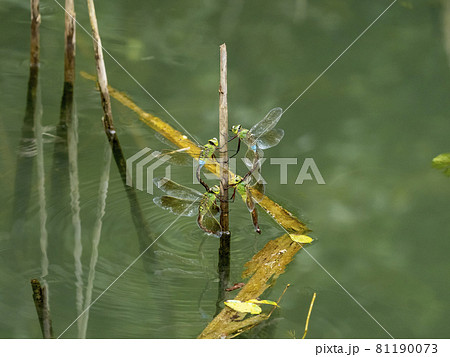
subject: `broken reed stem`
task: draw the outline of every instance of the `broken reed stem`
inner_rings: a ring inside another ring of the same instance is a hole
[[[97,72],[97,78],[100,91],[102,105],[104,114],[103,119],[103,124],[105,132],[112,149],[113,156],[117,166],[129,201],[132,218],[138,235],[139,243],[141,250],[148,249],[148,245],[155,240],[151,232],[147,222],[144,217],[134,188],[131,187],[126,184],[127,178],[127,172],[126,161],[117,135],[113,124],[113,120],[105,66],[103,58],[103,54],[93,0],[87,0],[89,14],[92,30]],[[144,266],[146,270],[150,271],[150,266],[147,267],[147,260],[144,258]],[[146,253],[148,254],[155,251],[153,250]],[[156,244],[152,247],[156,248]]]
[[[94,0],[87,0],[90,21],[92,29],[93,43],[95,55],[98,82],[100,91],[102,106],[104,114],[103,121],[105,132],[110,143],[113,144],[114,141],[118,141],[113,122],[110,97],[109,95],[107,78],[105,65],[103,55],[103,49],[98,29],[98,25],[95,11]]]
[[[44,339],[49,339],[53,338],[53,334],[52,325],[48,303],[48,298],[46,286],[42,287],[38,279],[31,279],[31,285],[33,292],[33,298],[35,305],[42,333]]]
[[[220,46],[220,76],[219,99],[219,132],[220,162],[220,220],[221,230],[219,251],[218,270],[219,275],[218,298],[216,306],[216,314],[222,309],[221,304],[225,296],[225,290],[229,284],[230,268],[230,242],[229,219],[228,184],[229,178],[228,169],[228,151],[227,147],[228,139],[228,116],[227,93],[227,56],[226,45],[225,43]]]
[[[75,79],[75,63],[76,26],[75,17],[74,0],[65,0],[65,46],[64,69],[64,82],[73,84]]]
[[[229,217],[228,186],[229,176],[228,171],[229,167],[228,162],[228,115],[227,92],[227,56],[226,45],[225,43],[220,46],[220,76],[219,99],[219,130],[220,138],[219,136],[220,154],[220,191],[221,199],[220,222],[223,233],[228,235],[228,240],[230,235],[229,228]]]
[[[38,67],[39,65],[40,39],[40,34],[39,30],[40,28],[41,18],[39,10],[39,0],[31,0],[31,40],[30,45],[31,43],[30,50],[30,67]]]
[[[21,139],[19,143],[19,149],[17,154],[17,158],[15,180],[12,226],[13,235],[22,240],[24,239],[23,228],[23,222],[26,218],[26,209],[29,203],[31,193],[32,179],[31,174],[35,160],[34,155],[35,149],[34,145],[35,141],[34,124],[37,111],[37,94],[39,67],[40,47],[40,28],[41,18],[39,10],[39,0],[31,0],[30,5],[31,10],[30,53],[30,66],[26,102],[26,110],[23,122]]]
[[[60,105],[59,121],[56,126],[56,136],[58,139],[54,141],[52,169],[51,171],[50,182],[51,189],[49,210],[51,211],[50,215],[61,214],[61,200],[70,196],[69,183],[72,176],[78,176],[78,172],[74,172],[69,166],[69,163],[74,163],[77,159],[77,118],[74,114],[73,104],[75,72],[75,54],[76,34],[75,30],[76,24],[75,19],[74,0],[66,0],[65,5],[64,55],[64,73],[63,92]],[[53,239],[52,246],[55,251],[62,251],[64,242],[60,239]],[[59,236],[62,232],[53,227],[50,234]],[[63,259],[59,254],[54,259]],[[74,160],[70,157],[74,153]]]

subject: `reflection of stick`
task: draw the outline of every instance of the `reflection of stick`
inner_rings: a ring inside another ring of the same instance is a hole
[[[221,303],[224,299],[225,295],[225,288],[229,285],[230,267],[230,243],[229,220],[228,193],[228,151],[227,147],[228,139],[228,116],[227,93],[227,54],[225,43],[220,46],[220,77],[219,100],[219,130],[220,138],[219,140],[220,150],[220,221],[221,229],[218,268],[219,277],[218,296],[216,307],[216,314],[221,310]]]
[[[95,270],[98,259],[98,247],[100,242],[102,227],[102,223],[105,212],[107,195],[109,182],[111,155],[111,149],[107,146],[105,151],[103,163],[104,163],[100,184],[97,205],[97,215],[92,236],[92,250],[89,269],[88,280],[86,289],[86,293],[84,305],[85,313],[80,319],[81,323],[80,338],[86,338],[89,315],[89,311],[88,309],[91,304],[95,277]]]
[[[76,40],[75,31],[75,21],[74,0],[66,0],[65,9],[65,31],[64,35],[65,41],[64,64],[64,78],[63,93],[61,102],[59,122],[56,128],[57,132],[57,139],[54,144],[53,164],[52,175],[52,200],[57,203],[61,198],[67,196],[67,184],[69,181],[68,175],[69,171],[68,162],[68,132],[72,126],[76,128],[76,124],[73,123],[76,119],[73,114],[73,92],[75,76],[75,44]]]
[[[63,93],[60,110],[60,121],[57,129],[57,133],[61,140],[60,142],[55,142],[55,150],[54,155],[56,168],[63,169],[63,176],[58,178],[59,175],[55,175],[53,191],[55,193],[63,189],[67,181],[66,173],[69,172],[70,192],[70,204],[72,216],[72,223],[74,231],[74,249],[73,253],[75,269],[76,284],[76,301],[77,313],[80,314],[83,310],[83,272],[81,260],[82,250],[79,183],[78,174],[78,146],[77,130],[78,124],[76,115],[74,115],[73,104],[73,93],[75,74],[75,13],[73,0],[66,0],[65,5],[65,42],[64,65],[64,84]],[[81,335],[81,325],[79,321],[78,326],[78,334]]]
[[[33,298],[41,328],[42,333],[44,338],[48,339],[53,338],[52,326],[48,304],[48,299],[46,286],[42,287],[38,279],[32,279],[31,284],[33,292]]]
[[[305,331],[303,336],[302,339],[304,339],[307,333],[308,329],[309,321],[312,310],[316,296],[316,293],[314,293],[312,299],[309,310],[307,317],[307,318],[305,326]]]

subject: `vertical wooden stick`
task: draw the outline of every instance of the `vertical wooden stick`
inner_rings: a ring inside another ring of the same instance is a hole
[[[230,269],[230,242],[229,219],[228,186],[229,177],[228,170],[228,151],[227,147],[228,139],[228,115],[227,92],[227,56],[226,45],[225,43],[220,46],[220,76],[219,99],[219,131],[220,137],[219,141],[220,149],[220,168],[221,172],[220,183],[220,196],[221,200],[220,207],[220,223],[222,230],[220,238],[218,269],[219,277],[219,285],[218,298],[216,306],[217,313],[221,310],[220,304],[225,295],[225,289],[229,283]]]
[[[104,128],[108,139],[111,144],[115,141],[119,141],[118,140],[114,126],[111,107],[111,103],[108,89],[108,85],[106,71],[103,55],[103,50],[99,33],[97,20],[95,11],[94,0],[87,0],[90,21],[92,29],[93,43],[96,61],[97,74],[100,91],[103,110],[104,114],[103,121]]]
[[[93,0],[87,0],[88,7],[94,41],[93,42],[95,54],[98,81],[100,89],[101,99],[104,114],[103,119],[103,123],[105,132],[112,149],[113,156],[117,166],[129,201],[131,214],[137,233],[141,250],[148,249],[148,245],[154,241],[155,237],[152,233],[142,211],[134,188],[126,184],[127,180],[127,172],[126,161],[117,135],[113,124],[113,120],[105,66],[103,58],[103,52],[97,22]],[[152,273],[156,262],[154,258],[154,250],[157,244],[154,244],[152,250],[149,250],[143,258],[144,263],[144,267],[147,272]]]
[[[64,82],[73,84],[75,79],[75,61],[76,28],[75,17],[74,0],[66,0],[65,3],[65,47],[64,70]]]
[[[31,192],[32,180],[32,173],[35,157],[26,154],[30,151],[30,143],[34,142],[35,137],[34,128],[35,117],[38,111],[37,100],[39,66],[40,46],[40,28],[41,18],[39,10],[39,0],[31,0],[30,4],[31,8],[30,67],[26,103],[26,109],[22,129],[22,134],[17,157],[13,214],[13,224],[12,231],[14,236],[21,240],[24,239],[23,228]]]
[[[229,218],[228,195],[228,180],[229,182],[228,165],[228,119],[227,88],[227,56],[226,45],[222,44],[220,47],[220,76],[219,99],[219,130],[220,134],[219,138],[220,152],[220,166],[221,172],[220,183],[221,205],[220,223],[222,228],[223,234],[227,234],[229,239],[230,232],[229,231]]]
[[[40,39],[40,34],[39,30],[40,28],[41,18],[39,10],[39,0],[31,0],[31,35],[30,58],[30,67],[39,67]]]

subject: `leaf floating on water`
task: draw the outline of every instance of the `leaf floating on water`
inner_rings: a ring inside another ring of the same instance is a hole
[[[243,313],[250,313],[256,315],[261,313],[262,309],[256,304],[248,301],[244,302],[239,300],[228,300],[224,302],[225,305],[236,311]]]
[[[444,174],[448,176],[450,176],[450,153],[443,153],[433,158],[432,162],[432,166],[437,169],[439,170],[443,170]]]
[[[271,305],[278,307],[280,306],[276,302],[269,300],[265,300],[251,299],[246,301],[247,302],[258,304],[262,304]]]
[[[290,238],[294,241],[300,243],[310,243],[314,240],[312,238],[306,235],[296,234],[293,233],[289,234]]]

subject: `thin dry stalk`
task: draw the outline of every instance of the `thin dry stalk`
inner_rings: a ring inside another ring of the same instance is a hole
[[[39,0],[31,0],[31,35],[30,58],[30,67],[39,67],[40,40],[40,28],[41,18],[39,10]]]
[[[224,299],[225,295],[225,289],[229,286],[230,266],[230,247],[229,214],[228,189],[229,174],[228,159],[228,150],[227,146],[228,140],[228,115],[227,92],[227,56],[226,45],[225,43],[220,46],[220,76],[219,99],[219,126],[220,164],[220,223],[222,231],[220,238],[218,269],[219,278],[218,293],[218,298],[216,306],[216,314],[221,310],[221,303]]]
[[[103,55],[103,48],[101,42],[95,10],[94,1],[92,0],[87,0],[90,21],[92,29],[93,43],[95,55],[98,83],[100,91],[102,106],[104,114],[103,121],[105,132],[110,143],[118,140],[113,123],[113,119],[111,107],[111,103],[108,88],[108,84],[106,70]]]
[[[64,69],[64,81],[73,85],[75,78],[75,69],[76,37],[76,26],[75,17],[74,0],[65,0],[65,46]]]
[[[112,149],[113,156],[119,171],[129,201],[131,214],[138,236],[141,250],[148,249],[148,245],[155,239],[143,214],[134,188],[127,185],[127,172],[126,161],[117,135],[114,126],[106,72],[105,65],[103,58],[103,50],[99,33],[94,4],[93,0],[87,0],[92,31],[97,73],[97,78],[100,91],[102,107],[104,115],[103,118],[103,124],[105,132]],[[151,272],[154,262],[153,257],[153,249],[144,256],[144,266],[147,271]],[[156,249],[156,243],[152,246]]]

